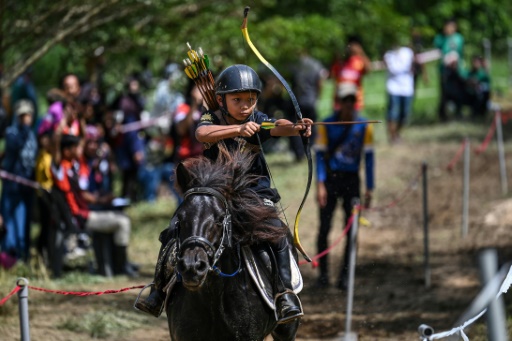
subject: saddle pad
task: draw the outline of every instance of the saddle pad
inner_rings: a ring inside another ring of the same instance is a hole
[[[249,246],[242,246],[242,256],[246,265],[247,270],[257,289],[265,303],[273,310],[275,310],[274,295],[272,287],[272,272],[270,268],[270,261],[265,262],[259,257],[256,258],[252,250]],[[297,295],[303,289],[303,282],[298,265],[290,251],[290,265],[292,277],[292,289]]]

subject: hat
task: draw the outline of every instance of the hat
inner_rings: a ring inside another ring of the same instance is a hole
[[[24,99],[23,99],[16,102],[14,108],[14,112],[16,116],[19,116],[23,114],[33,114],[34,112],[34,107],[31,101]]]
[[[339,85],[337,89],[337,93],[336,93],[338,98],[341,99],[351,96],[356,97],[357,91],[357,86],[353,83],[348,82],[344,82]]]

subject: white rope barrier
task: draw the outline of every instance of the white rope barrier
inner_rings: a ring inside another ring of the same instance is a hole
[[[457,334],[461,336],[464,341],[469,341],[469,339],[464,332],[465,328],[472,324],[482,316],[484,315],[488,308],[485,308],[482,310],[472,318],[468,320],[462,324],[448,331],[443,332],[434,334],[429,336],[421,336],[423,341],[428,341],[438,339],[445,338],[449,336]],[[512,266],[510,266],[508,273],[506,277],[503,281],[500,287],[499,291],[495,296],[493,295],[491,300],[495,300],[499,298],[503,293],[506,293],[512,284]],[[499,278],[502,277],[502,271],[500,271],[484,288],[481,293],[484,297],[489,295],[485,291],[492,287]],[[486,307],[490,302],[487,298]]]

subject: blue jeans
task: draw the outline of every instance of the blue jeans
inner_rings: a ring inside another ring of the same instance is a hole
[[[145,201],[154,202],[157,198],[157,194],[158,186],[163,182],[168,185],[170,190],[176,198],[179,205],[182,200],[174,186],[174,163],[162,163],[164,164],[152,165],[144,165],[139,170],[138,177],[143,189],[143,198]]]
[[[413,100],[413,96],[402,96],[388,95],[388,113],[387,118],[389,122],[396,122],[401,125],[404,125],[407,121],[410,114]]]
[[[2,251],[4,251],[19,259],[27,260],[29,256],[30,230],[30,217],[32,206],[32,199],[33,195],[32,191],[10,191],[8,181],[4,181],[3,186],[2,195],[0,201],[0,212],[4,220],[4,225],[7,232],[1,242]]]

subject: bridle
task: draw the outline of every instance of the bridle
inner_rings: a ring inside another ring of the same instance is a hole
[[[210,270],[216,270],[215,264],[217,263],[226,247],[231,248],[232,246],[232,232],[231,215],[229,211],[228,203],[224,196],[218,191],[212,188],[206,187],[196,187],[190,189],[183,194],[183,203],[186,199],[186,198],[192,195],[204,194],[213,196],[222,202],[225,208],[225,214],[222,223],[222,235],[219,247],[215,249],[214,245],[207,239],[201,236],[191,236],[187,238],[182,242],[180,242],[179,233],[180,232],[179,221],[176,223],[178,235],[176,239],[176,251],[177,255],[180,255],[182,249],[192,246],[198,245],[205,249],[210,262]]]

